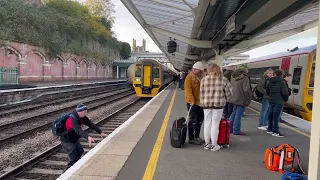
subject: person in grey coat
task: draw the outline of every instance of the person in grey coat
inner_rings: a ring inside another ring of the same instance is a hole
[[[257,90],[261,93],[263,94],[263,96],[261,104],[262,104],[260,114],[258,129],[263,130],[267,130],[268,118],[269,101],[269,97],[266,92],[266,88],[269,82],[269,80],[272,76],[273,77],[274,72],[273,69],[270,68],[265,71],[263,76],[260,80],[257,86]]]
[[[230,117],[231,125],[230,132],[234,134],[235,135],[245,135],[241,130],[241,119],[245,110],[246,107],[250,104],[252,97],[252,93],[251,91],[249,79],[245,70],[243,69],[238,69],[232,74],[231,79],[231,83],[233,95],[227,102],[228,102],[233,104],[233,109],[232,113]]]

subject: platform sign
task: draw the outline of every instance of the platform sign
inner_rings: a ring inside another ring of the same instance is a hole
[[[235,14],[233,14],[228,20],[226,24],[226,28],[225,35],[226,36],[232,32],[234,29],[235,31]]]

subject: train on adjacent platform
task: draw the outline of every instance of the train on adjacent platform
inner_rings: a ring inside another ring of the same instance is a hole
[[[153,97],[157,95],[159,91],[163,89],[168,84],[173,81],[174,76],[175,72],[163,65],[157,61],[152,59],[142,59],[140,60],[139,60],[134,64],[129,67],[127,71],[127,80],[130,85],[135,91],[137,96],[140,97]]]
[[[286,105],[286,110],[292,110],[295,114],[299,115],[306,120],[311,121],[312,117],[313,94],[314,82],[314,78],[316,58],[316,44],[311,46],[302,48],[295,47],[294,49],[279,53],[266,56],[238,62],[229,64],[223,67],[234,66],[239,66],[243,64],[247,64],[249,70],[248,72],[253,90],[263,76],[264,72],[269,68],[272,68],[274,70],[281,69],[288,73],[292,74],[292,78],[290,82],[288,82],[289,87],[292,89],[292,93]]]

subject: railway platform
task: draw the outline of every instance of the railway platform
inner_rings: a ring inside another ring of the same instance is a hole
[[[199,180],[214,179],[229,180],[238,179],[253,180],[257,179],[262,180],[273,180],[280,179],[282,173],[266,170],[264,163],[264,154],[266,149],[284,143],[288,143],[299,149],[301,156],[301,164],[304,171],[308,173],[309,145],[309,132],[311,128],[311,123],[306,123],[302,120],[298,118],[284,113],[283,118],[285,122],[280,124],[280,128],[285,137],[281,138],[271,136],[264,131],[257,129],[259,114],[259,104],[253,102],[246,110],[246,114],[242,119],[242,131],[246,133],[246,136],[239,136],[231,135],[230,148],[224,148],[219,151],[213,152],[209,150],[204,150],[203,146],[186,144],[183,148],[172,148],[170,144],[169,132],[174,120],[187,115],[187,110],[184,98],[184,91],[177,89],[175,85],[170,85],[147,104],[134,115],[91,150],[80,160],[73,166],[60,176],[59,180],[66,179],[107,179],[128,180],[153,179],[166,180],[170,179]],[[200,135],[203,139],[203,129]]]

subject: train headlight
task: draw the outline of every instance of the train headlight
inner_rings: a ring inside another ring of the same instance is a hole
[[[135,78],[135,81],[140,81],[140,78]]]
[[[159,82],[159,79],[154,79],[153,82]]]

